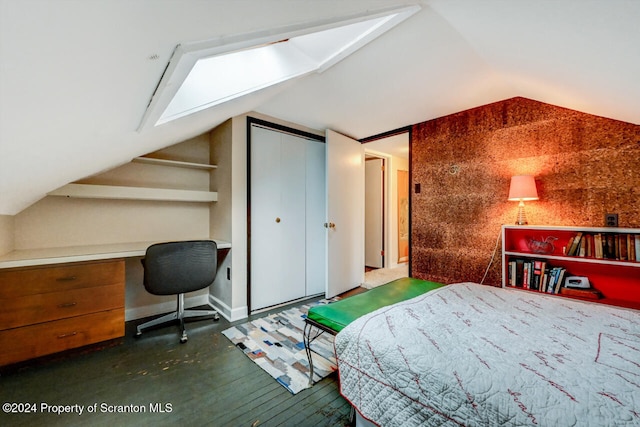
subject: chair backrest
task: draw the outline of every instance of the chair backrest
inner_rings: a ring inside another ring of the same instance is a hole
[[[195,240],[161,243],[155,244],[148,247],[143,261],[144,269],[144,285],[148,292],[157,295],[170,295],[184,293],[202,289],[212,284],[215,278],[217,269],[217,246],[214,241],[206,240]]]

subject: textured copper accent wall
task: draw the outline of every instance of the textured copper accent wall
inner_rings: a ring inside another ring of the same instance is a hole
[[[476,108],[414,125],[411,139],[412,161],[412,236],[412,276],[447,283],[462,281],[481,281],[491,258],[502,224],[514,224],[517,216],[517,202],[507,202],[510,177],[514,175],[530,174],[535,176],[540,200],[525,203],[529,225],[604,226],[604,213],[619,213],[619,227],[640,227],[640,126],[583,113],[518,97]],[[484,283],[498,286],[501,281],[500,246]],[[415,194],[415,183],[421,183],[421,193]]]

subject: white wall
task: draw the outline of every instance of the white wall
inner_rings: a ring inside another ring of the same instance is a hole
[[[207,237],[209,233],[208,225],[209,211],[206,205],[193,203],[185,204],[132,201],[63,198],[59,197],[46,197],[17,215],[15,221],[16,236],[15,241],[15,249],[48,248],[105,244],[125,242],[163,241]]]
[[[5,254],[14,250],[14,216],[4,215],[0,215],[0,255]]]
[[[127,200],[93,199],[81,199],[53,196],[47,196],[15,216],[15,249],[47,248],[147,241],[160,241],[209,237],[209,203],[185,203]],[[79,183],[201,190],[209,190],[209,172],[205,170],[196,170],[136,163],[128,163],[119,167],[79,181]],[[179,160],[205,163],[209,163],[209,144],[207,134],[158,152],[156,157],[173,157]]]
[[[241,259],[241,250],[242,242],[234,241],[233,234],[233,172],[236,167],[233,160],[233,118],[216,127],[210,132],[211,162],[219,167],[211,174],[211,191],[218,191],[218,202],[211,204],[209,221],[211,237],[230,242],[233,247],[229,250],[224,250],[218,258],[219,264],[216,279],[210,289],[210,301],[224,317],[230,320],[235,320],[246,317],[246,304],[239,304],[235,306],[233,302],[234,290],[233,284],[237,281],[242,282],[242,272],[233,265],[234,258]]]

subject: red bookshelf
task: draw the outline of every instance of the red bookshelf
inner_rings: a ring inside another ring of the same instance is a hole
[[[624,228],[613,228],[538,226],[513,226],[503,225],[502,230],[502,286],[522,289],[531,292],[541,292],[535,285],[531,275],[528,290],[524,277],[516,277],[514,263],[531,264],[535,261],[541,261],[550,269],[554,267],[565,270],[563,280],[570,276],[582,276],[588,278],[592,288],[597,290],[603,298],[595,299],[578,297],[561,294],[552,294],[562,297],[582,299],[594,302],[636,309],[640,309],[640,250],[640,229]],[[579,244],[572,244],[579,235]],[[600,243],[604,238],[605,244]]]

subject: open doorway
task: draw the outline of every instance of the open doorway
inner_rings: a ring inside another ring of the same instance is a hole
[[[400,277],[408,277],[409,229],[408,225],[409,213],[408,207],[409,187],[409,132],[403,132],[364,143],[365,153],[365,224],[365,280],[364,287],[371,288]]]
[[[384,231],[385,225],[385,158],[376,156],[369,154],[365,154],[365,268],[365,272],[375,269],[383,268],[385,265],[385,235]]]

